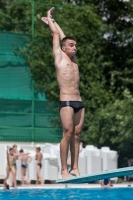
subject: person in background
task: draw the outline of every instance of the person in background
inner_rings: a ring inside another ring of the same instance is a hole
[[[16,179],[15,169],[14,165],[14,161],[16,158],[16,156],[14,154],[13,148],[9,148],[7,145],[7,161],[6,174],[6,178],[4,180],[4,188],[7,188],[7,186],[6,182],[9,177],[10,173],[12,174],[13,182],[14,187],[17,188]]]
[[[110,179],[105,179],[101,181],[101,184],[102,188],[110,188],[111,184]]]
[[[36,158],[35,156],[36,161],[36,165],[37,177],[36,186],[37,186],[39,181],[40,181],[42,186],[44,185],[44,181],[42,179],[41,174],[42,162],[43,156],[41,152],[41,148],[39,147],[37,147],[36,150]]]
[[[12,147],[13,148],[13,152],[14,156],[15,156],[13,166],[14,164],[15,174],[15,178],[16,180],[17,172],[17,167],[16,162],[18,158],[18,157],[22,156],[26,155],[25,156],[29,155],[29,153],[21,153],[21,155],[19,154],[18,147],[15,143]],[[10,177],[9,177],[12,181],[13,179],[12,175],[10,172]]]
[[[128,162],[128,167],[132,167],[133,165],[133,158],[129,158],[131,159],[128,159],[127,164]],[[127,175],[129,176],[125,176],[125,180],[128,181],[133,181],[133,175]]]
[[[24,155],[24,152],[22,148],[19,152],[21,153],[19,154],[23,156],[20,157],[21,161],[21,168],[22,182],[22,186],[24,186],[24,182],[25,178],[27,182],[29,186],[30,184],[30,182],[27,176],[26,177],[26,172],[28,165],[32,160],[32,158],[30,156],[26,155]]]
[[[15,179],[16,177],[17,173],[16,169],[17,171],[16,162],[17,158],[18,160],[19,151],[18,153],[17,145],[15,144],[12,146],[13,150],[13,154],[15,155],[14,164],[13,162],[14,167]],[[13,187],[13,180],[14,178],[11,172],[9,176],[10,181],[12,184]]]
[[[18,155],[19,155],[18,148],[16,144],[15,144],[12,146],[14,155],[16,155],[16,159],[14,161],[15,172],[16,174],[16,161],[18,158],[17,154]]]
[[[128,167],[129,167],[133,166],[133,159],[129,159],[128,162]]]

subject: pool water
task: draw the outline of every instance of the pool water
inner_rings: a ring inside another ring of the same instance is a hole
[[[97,189],[93,189],[75,188],[65,188],[61,189],[20,189],[4,190],[0,190],[0,200],[25,200],[66,200],[70,199],[75,200],[87,200],[85,199],[94,200],[133,200],[133,188],[113,188],[105,189],[101,188]]]

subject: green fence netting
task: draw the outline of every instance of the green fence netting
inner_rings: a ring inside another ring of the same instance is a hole
[[[0,141],[25,141],[30,142],[28,141],[41,142],[59,142],[61,138],[61,129],[58,125],[59,114],[56,112],[54,103],[50,102],[46,99],[45,93],[40,93],[34,90],[34,89],[30,75],[29,69],[23,58],[19,55],[15,55],[15,48],[19,46],[19,47],[23,47],[24,43],[20,34],[16,34],[7,32],[0,32]]]

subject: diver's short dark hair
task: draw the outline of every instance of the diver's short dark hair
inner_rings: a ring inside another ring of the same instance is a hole
[[[40,147],[36,147],[36,149],[40,151],[42,149]]]
[[[64,37],[61,41],[61,48],[63,45],[64,47],[67,40],[72,40],[76,41],[76,39],[72,37],[67,36],[69,37]]]
[[[9,151],[12,151],[13,149],[14,148],[9,148]]]
[[[22,153],[24,152],[22,148],[19,152]]]

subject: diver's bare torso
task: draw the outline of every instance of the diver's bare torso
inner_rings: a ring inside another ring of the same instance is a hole
[[[40,163],[41,163],[42,159],[42,153],[40,152],[36,154],[36,158],[37,164]]]
[[[13,166],[15,158],[13,155],[8,154],[8,164],[9,166]]]
[[[28,164],[28,156],[23,156],[21,159],[22,164],[24,165]]]
[[[76,101],[81,101],[81,99],[79,89],[79,81],[80,81],[78,65],[77,65],[74,56],[71,60],[62,50],[61,55],[62,53],[62,58],[60,62],[59,63],[55,63],[56,68],[57,78],[60,89],[60,101],[65,101],[69,100]]]

